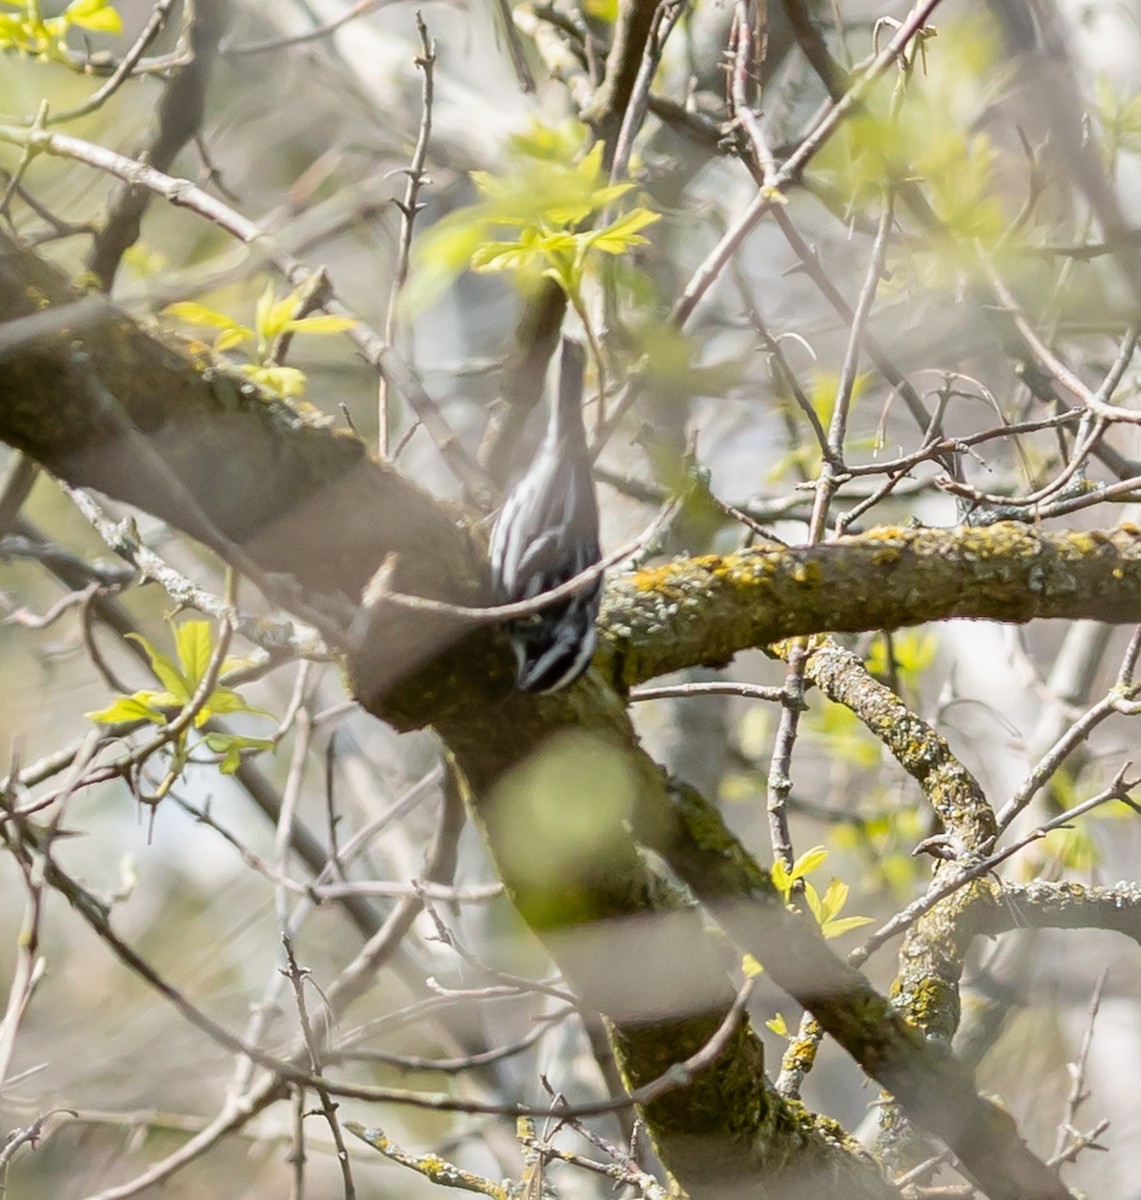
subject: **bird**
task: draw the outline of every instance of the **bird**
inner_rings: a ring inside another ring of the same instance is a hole
[[[585,354],[579,342],[563,337],[557,391],[544,437],[531,461],[507,497],[493,527],[489,549],[493,602],[499,605],[531,600],[570,580],[600,561],[599,518],[582,410]],[[580,590],[506,624],[517,662],[516,687],[524,692],[549,693],[569,686],[587,670],[594,651],[603,580],[601,573]]]

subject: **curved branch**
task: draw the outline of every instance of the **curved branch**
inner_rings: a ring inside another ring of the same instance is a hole
[[[891,1092],[917,1122],[938,1135],[954,1150],[962,1165],[992,1200],[1065,1200],[1071,1196],[1053,1171],[1026,1147],[1011,1116],[977,1093],[971,1074],[954,1059],[941,1042],[928,1040],[917,1027],[908,1023],[862,974],[833,955],[811,921],[786,909],[768,877],[725,826],[717,810],[692,789],[676,784],[672,791],[674,824],[663,829],[660,814],[653,814],[651,827],[640,830],[705,904],[741,948],[756,956],[776,983],[806,1007],[864,1070]]]

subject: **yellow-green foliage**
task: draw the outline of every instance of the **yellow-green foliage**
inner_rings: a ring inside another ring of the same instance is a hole
[[[1098,80],[1095,97],[1098,120],[1104,135],[1104,151],[1110,163],[1114,162],[1120,152],[1136,154],[1141,152],[1141,94],[1120,95],[1114,91],[1108,79],[1102,77]]]
[[[272,283],[268,283],[257,303],[253,327],[242,324],[227,314],[196,302],[178,302],[167,307],[163,312],[188,324],[218,329],[213,346],[216,352],[226,351],[250,341],[256,342],[257,361],[237,364],[237,370],[263,389],[283,398],[295,398],[303,395],[306,377],[301,370],[272,362],[270,357],[276,340],[283,335],[297,333],[332,335],[353,327],[356,323],[354,319],[322,314],[295,318],[303,291],[301,287],[280,300],[276,295]]]
[[[989,23],[982,19],[953,22],[939,29],[939,38],[907,76],[904,103],[892,104],[896,81],[885,77],[862,110],[852,116],[816,157],[815,169],[853,211],[879,208],[886,184],[918,186],[939,221],[938,227],[921,224],[911,232],[916,240],[906,248],[908,269],[930,287],[948,287],[964,272],[973,270],[980,247],[991,253],[1012,243],[1011,218],[1023,195],[1013,193],[1005,204],[996,177],[999,153],[985,133],[976,129],[981,95],[1002,84],[1002,66],[996,55],[1001,39]],[[1029,166],[1021,157],[1015,167],[1025,175]],[[925,245],[929,254],[917,255],[917,248]]]
[[[837,877],[832,877],[822,897],[807,879],[808,875],[826,861],[829,853],[824,846],[816,846],[800,855],[790,868],[780,859],[774,862],[771,872],[772,882],[787,904],[791,906],[794,886],[799,882],[802,886],[804,899],[817,922],[825,938],[832,938],[872,922],[868,917],[839,917],[849,895],[849,886]]]
[[[790,868],[779,858],[771,869],[772,882],[788,907],[793,910],[798,906],[794,898],[794,887],[798,898],[802,896],[825,938],[831,939],[872,922],[872,918],[858,916],[840,917],[851,890],[838,876],[831,879],[822,896],[806,877],[827,860],[829,852],[824,846],[815,846],[798,857]],[[748,979],[763,972],[763,966],[752,954],[744,954],[741,963],[742,971]],[[776,1032],[780,1032],[775,1025],[769,1025]]]
[[[172,624],[177,661],[160,651],[143,635],[127,634],[146,651],[153,672],[162,686],[158,689],[143,689],[120,697],[106,708],[84,714],[101,725],[143,720],[160,727],[165,726],[171,718],[188,707],[208,674],[216,648],[210,622],[205,620],[188,620],[176,626]],[[193,728],[199,728],[215,715],[242,713],[271,716],[267,711],[250,704],[238,693],[219,682],[203,700],[193,719]],[[202,739],[210,750],[223,756],[221,770],[231,774],[240,764],[240,750],[245,749],[273,749],[273,740],[209,732]],[[188,756],[187,731],[182,731],[171,750],[181,770]],[[247,665],[242,659],[228,658],[222,662],[219,676]]]
[[[632,183],[609,184],[603,167],[601,142],[576,159],[586,131],[573,124],[554,129],[538,126],[511,140],[509,169],[498,176],[480,170],[471,174],[481,201],[451,213],[416,241],[411,279],[403,295],[403,306],[413,314],[427,306],[464,270],[511,273],[523,288],[545,277],[556,281],[577,309],[581,307],[582,282],[600,255],[618,257],[647,241],[640,231],[659,219],[660,214],[638,205],[598,225],[593,224],[605,210],[610,211],[634,187]]]
[[[0,12],[0,49],[9,49],[46,61],[69,61],[66,35],[72,27],[91,32],[122,34],[121,18],[109,0],[73,0],[59,16],[44,18],[41,13],[39,0],[0,0],[4,7],[18,10],[13,13]]]

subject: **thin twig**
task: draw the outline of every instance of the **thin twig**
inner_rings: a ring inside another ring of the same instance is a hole
[[[287,963],[286,974],[292,988],[303,1038],[308,1052],[310,1070],[313,1075],[319,1075],[322,1069],[320,1043],[309,1020],[305,996],[304,984],[308,973],[298,966],[292,941],[287,934],[283,934],[282,941]],[[356,1192],[352,1176],[350,1160],[336,1113],[337,1107],[327,1089],[317,1088],[317,1094],[321,1102],[321,1112],[330,1128],[342,1174],[344,1200],[355,1200]]]
[[[639,68],[616,141],[610,175],[610,185],[621,182],[626,176],[634,142],[646,116],[650,89],[667,40],[686,9],[688,0],[661,0],[653,16]]]
[[[693,682],[653,687],[644,687],[633,690],[628,697],[634,702],[672,698],[681,698],[705,695],[728,695],[779,703],[791,701],[785,689],[731,681],[710,681],[706,682]]]
[[[730,226],[691,278],[671,315],[672,322],[678,326],[684,325],[732,255],[764,215],[775,205],[783,203],[781,194],[794,183],[809,161],[848,117],[859,108],[878,79],[891,67],[908,44],[922,29],[941,0],[924,0],[915,6],[885,48],[876,55],[866,69],[778,170],[767,188],[759,189],[755,198]]]
[[[314,270],[280,249],[262,225],[252,221],[186,179],[177,178],[101,146],[65,134],[0,126],[0,142],[31,148],[39,152],[73,159],[137,187],[156,193],[174,206],[184,207],[225,230],[242,243],[259,249],[293,286],[302,286]],[[388,375],[394,387],[411,405],[453,474],[485,509],[497,491],[475,459],[471,456],[413,372],[381,335],[365,326],[338,298],[334,289],[324,307],[330,314],[352,318],[355,324],[345,332],[372,366]]]
[[[858,966],[887,941],[908,928],[940,902],[975,880],[991,872],[1000,864],[1054,830],[1067,827],[1073,820],[1113,800],[1117,800],[1137,809],[1129,793],[1138,783],[1124,780],[1128,763],[1118,773],[1111,785],[1093,797],[1065,811],[1005,848],[971,864],[929,891],[923,897],[909,905],[877,930],[848,956],[849,962]]]
[[[420,209],[419,192],[427,181],[425,166],[431,133],[434,96],[435,44],[418,9],[416,23],[421,45],[421,53],[414,58],[415,65],[423,72],[420,124],[416,143],[409,166],[405,169],[406,183],[403,201],[394,201],[401,215],[396,257],[384,328],[384,340],[391,346],[395,344],[398,302],[408,276],[414,223]],[[383,460],[389,458],[389,380],[382,372],[378,387],[378,455]]]
[[[365,589],[365,608],[372,608],[388,603],[415,610],[461,618],[476,624],[494,624],[527,616],[561,600],[587,590],[610,568],[650,544],[680,507],[676,501],[665,506],[640,537],[626,544],[563,583],[531,599],[509,604],[479,607],[461,605],[391,591],[388,582],[394,571],[395,564],[392,558],[385,560]]]
[[[282,791],[282,799],[274,842],[274,858],[277,876],[283,880],[288,877],[289,853],[293,837],[294,819],[300,799],[312,728],[308,712],[302,707],[298,712],[294,721],[295,739],[287,776]],[[278,886],[276,898],[276,911],[279,929],[284,937],[288,937],[289,919],[287,888]]]
[[[131,46],[108,78],[88,99],[77,106],[51,115],[46,123],[53,126],[85,116],[99,109],[129,78],[148,48],[158,36],[164,27],[176,0],[156,0],[146,23]]]
[[[224,46],[220,51],[221,57],[236,58],[265,53],[311,42],[327,37],[349,23],[362,17],[389,2],[389,0],[358,0],[351,8],[337,17],[304,32],[265,39],[259,42],[233,46]]]
[[[1093,1038],[1094,1028],[1108,975],[1108,967],[1102,970],[1097,980],[1088,1005],[1086,1026],[1076,1058],[1068,1067],[1071,1083],[1066,1102],[1065,1113],[1059,1126],[1052,1162],[1062,1162],[1067,1148],[1067,1143],[1073,1138],[1075,1142],[1081,1138],[1076,1132],[1077,1112],[1090,1095],[1085,1088],[1086,1069]]]
[[[1006,830],[1018,815],[1030,804],[1034,797],[1055,774],[1069,756],[1104,720],[1120,711],[1119,706],[1124,697],[1115,690],[1092,706],[1077,719],[1070,723],[1065,732],[1041,758],[1027,777],[996,815],[996,827],[999,834]]]

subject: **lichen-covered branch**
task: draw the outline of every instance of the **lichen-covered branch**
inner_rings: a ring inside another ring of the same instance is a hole
[[[512,898],[586,1001],[608,1015],[626,1079],[635,1088],[700,1050],[731,1008],[733,991],[699,921],[655,874],[628,833],[636,809],[641,837],[657,845],[646,812],[673,829],[664,782],[628,726],[623,686],[695,662],[725,662],[739,649],[815,630],[889,627],[954,615],[1020,620],[1039,615],[1088,615],[1123,621],[1141,617],[1141,532],[1047,535],[1018,526],[986,529],[877,531],[811,549],[763,550],[654,568],[612,583],[597,671],[569,692],[542,699],[511,692],[507,659],[493,629],[468,634],[456,620],[446,632],[466,639],[459,653],[422,612],[374,612],[349,662],[357,695],[373,713],[402,727],[435,724],[471,783],[473,806]],[[314,594],[356,600],[362,586],[391,554],[401,574],[393,590],[462,602],[481,594],[480,552],[443,507],[370,457],[353,437],[304,422],[189,352],[111,309],[107,323],[37,341],[0,378],[0,435],[69,482],[92,486],[173,522],[225,553],[234,544],[263,571],[290,573]],[[735,927],[732,934],[829,1018],[821,1021],[923,1124],[948,1136],[993,1196],[1064,1196],[1033,1157],[1012,1151],[1009,1121],[978,1099],[968,1079],[823,946],[797,929],[772,940]],[[668,1165],[695,1195],[717,1177],[760,1188],[811,1159],[849,1194],[878,1194],[880,1179],[847,1145],[797,1116],[767,1088],[759,1040],[743,1025],[695,1078],[647,1106],[646,1117]],[[58,273],[12,241],[0,244],[0,318],[18,317],[74,297]],[[514,808],[543,789],[517,786],[568,738],[583,739],[592,769],[580,787],[559,776],[557,813]],[[646,1010],[647,997],[676,996],[681,976],[702,985],[678,1007]],[[946,1098],[970,1120],[957,1133],[946,1126]],[[716,859],[685,876],[696,889]],[[574,850],[575,827],[595,839]]]
[[[1141,621],[1141,528],[1126,524],[1108,532],[1045,532],[1023,524],[1005,523],[983,528],[878,528],[816,547],[771,547],[678,561],[610,582],[603,614],[604,645],[597,662],[617,684],[629,687],[669,672],[696,665],[726,665],[737,652],[797,635],[889,629],[951,618],[973,618],[1022,623],[1040,617],[1085,617],[1118,624]]]
[[[1023,928],[1060,929],[1098,929],[1119,933],[1141,944],[1141,887],[1134,883],[1119,882],[1110,887],[1087,886],[1076,882],[1043,880],[1022,884],[986,880],[972,892],[972,901],[962,917],[963,937],[992,936]]]
[[[832,700],[850,709],[919,783],[955,854],[937,869],[932,888],[957,871],[959,856],[982,853],[997,832],[993,810],[977,781],[953,755],[945,739],[906,706],[892,690],[873,678],[859,658],[827,638],[810,650],[805,674]],[[960,1014],[959,984],[964,956],[971,940],[955,937],[962,907],[970,903],[971,888],[968,884],[910,930],[892,995],[894,1004],[920,1029],[949,1041],[958,1025]]]
[[[1070,1197],[1055,1173],[1027,1149],[1010,1114],[978,1095],[969,1071],[957,1063],[944,1044],[929,1040],[893,1008],[860,973],[836,958],[808,920],[786,910],[768,878],[724,825],[719,813],[692,789],[678,785],[673,788],[673,827],[640,830],[707,906],[739,945],[760,960],[773,980],[814,1014],[826,1031],[857,1060],[866,1072],[891,1092],[918,1123],[940,1136],[954,1150],[962,1165],[992,1200]]]
[[[623,701],[599,679],[592,679],[541,704],[516,692],[483,716],[450,714],[438,726],[472,788],[474,813],[514,905],[548,948],[584,1003],[605,1013],[627,1087],[638,1088],[701,1050],[717,1030],[735,999],[721,951],[706,935],[701,919],[675,890],[665,885],[628,832],[632,818],[646,832],[670,820],[666,780],[636,740]],[[850,1141],[775,1095],[765,1077],[763,1047],[750,1027],[742,1024],[708,1066],[678,1088],[644,1106],[643,1116],[668,1168],[692,1196],[718,1196],[761,1187],[770,1195],[796,1195],[806,1176],[831,1181],[821,1194],[879,1197],[888,1194],[878,1171]]]

